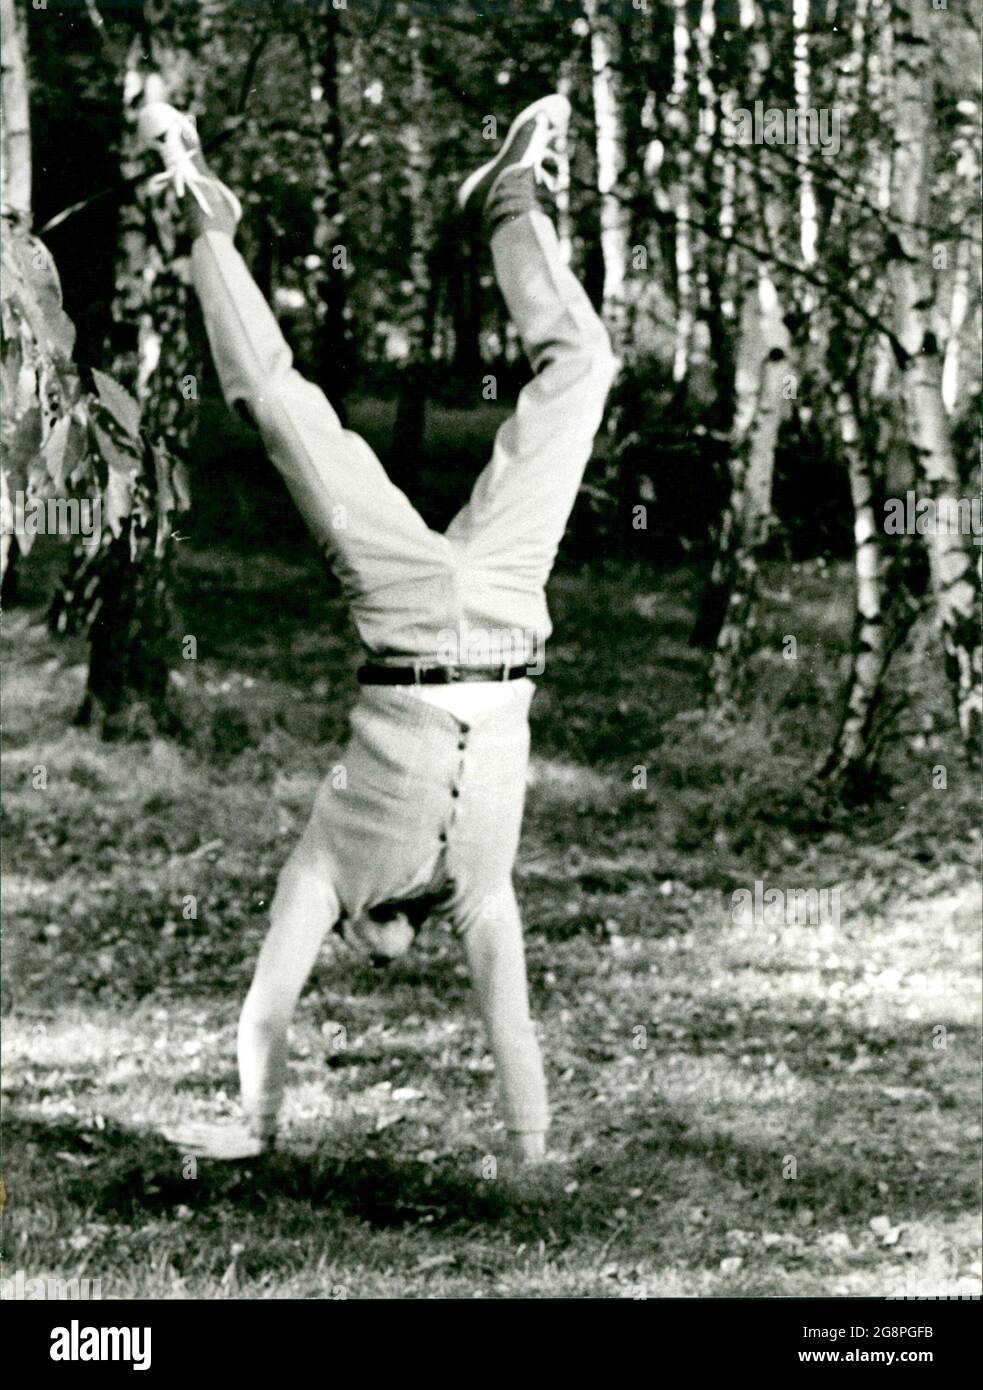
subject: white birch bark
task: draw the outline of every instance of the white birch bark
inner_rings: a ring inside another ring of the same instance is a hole
[[[716,32],[716,0],[702,0],[700,17],[693,34],[696,53],[695,74],[699,104],[698,121],[694,143],[694,179],[699,180],[704,188],[712,187],[712,167],[714,151],[717,146],[718,100],[713,71],[713,43]],[[701,236],[693,240],[695,314],[697,322],[706,320],[712,308],[707,244],[705,237]],[[693,359],[693,366],[702,365],[706,354],[705,350],[700,353],[700,363]],[[698,350],[701,341],[694,332],[693,347]]]
[[[4,224],[3,235],[17,235],[18,231],[30,229],[32,217],[32,178],[29,91],[25,44],[21,16],[16,12],[14,0],[0,0],[0,151],[0,191]],[[0,468],[0,579],[5,574],[16,546],[12,528],[13,519],[6,472]]]
[[[24,31],[22,19],[12,0],[0,0],[0,132],[2,139],[2,182],[1,190],[3,217],[16,219],[26,227],[30,227],[32,173],[29,92]]]
[[[920,0],[907,0],[895,10],[895,158],[893,176],[893,209],[897,217],[901,252],[891,263],[897,335],[907,355],[901,381],[907,436],[922,487],[937,505],[958,500],[961,486],[942,397],[942,359],[931,318],[935,292],[929,237],[924,228],[932,213],[932,144],[934,136],[934,54],[927,11]],[[979,588],[968,537],[946,525],[936,524],[926,535],[937,618],[960,731],[972,755],[976,751],[983,714],[983,656],[980,643]]]
[[[784,320],[777,286],[765,264],[739,251],[741,294],[734,366],[734,415],[731,429],[730,495],[721,524],[717,550],[697,627],[700,640],[714,643],[710,675],[710,708],[724,715],[735,708],[753,643],[759,553],[770,531],[775,448],[785,405],[785,389],[791,340]],[[762,180],[756,192],[746,173],[738,186],[747,185],[741,214],[766,223],[768,244],[773,244],[780,230],[780,209]],[[757,91],[768,61],[763,34],[748,34],[751,46],[750,77]],[[758,14],[750,4],[740,15],[745,29],[752,30]],[[728,209],[728,223],[733,221],[733,209]]]
[[[732,506],[739,539],[733,550],[731,560],[732,577],[725,610],[711,664],[709,709],[718,717],[728,717],[735,710],[746,673],[754,638],[759,550],[766,536],[770,516],[771,482],[776,441],[783,410],[782,389],[786,368],[783,351],[776,345],[760,362],[758,383],[749,426],[737,446],[732,463],[734,483]]]
[[[597,0],[588,0],[587,13],[589,22],[592,71],[592,90],[595,124],[597,184],[600,207],[600,238],[604,271],[602,311],[616,344],[621,343],[625,330],[626,305],[625,301],[628,258],[628,219],[618,194],[625,167],[625,158],[621,84],[621,32],[617,20],[599,12]]]
[[[964,231],[957,242],[948,311],[943,328],[945,347],[942,378],[943,403],[949,417],[955,413],[960,396],[963,333],[971,300],[970,286],[973,275],[974,249],[972,239]],[[978,197],[980,173],[978,151],[980,105],[975,100],[959,104],[963,118],[954,145],[957,156],[953,177],[957,187],[955,211],[963,214],[960,222],[972,216],[972,205]]]
[[[673,0],[673,81],[666,122],[671,127],[678,171],[676,199],[675,263],[677,300],[677,321],[673,362],[673,379],[678,385],[684,381],[688,372],[690,352],[695,322],[691,217],[689,182],[691,176],[690,133],[686,106],[689,82],[690,40],[686,0]]]
[[[839,722],[831,747],[818,771],[822,775],[855,782],[868,773],[873,759],[873,725],[885,673],[885,637],[883,539],[874,504],[879,460],[868,452],[861,434],[857,386],[858,362],[851,360],[848,328],[833,308],[834,322],[827,325],[827,343],[823,385],[830,398],[840,450],[848,474],[853,516],[855,592],[855,616],[850,669]],[[849,128],[862,99],[866,76],[868,0],[857,0],[851,30],[852,50],[840,79],[836,98]],[[831,247],[838,251],[849,234],[842,199],[834,205],[827,235]],[[868,170],[868,161],[862,152],[857,152],[857,173],[863,186]]]
[[[573,258],[573,223],[571,205],[569,179],[563,179],[557,190],[555,203],[556,209],[556,227],[561,257],[564,264],[570,265]],[[557,92],[571,100],[573,88],[573,58],[568,54],[562,62],[557,83]],[[573,157],[572,141],[568,134],[568,144],[565,154],[569,160]]]
[[[818,238],[818,213],[811,165],[812,151],[808,141],[803,139],[803,131],[809,128],[805,120],[797,118],[796,125],[797,142],[795,149],[798,184],[800,251],[805,266],[811,266],[816,262]],[[793,0],[794,57],[793,62],[793,79],[797,111],[802,115],[811,107],[811,65],[808,30],[810,11],[810,0]],[[806,287],[806,294],[811,298],[811,291]]]

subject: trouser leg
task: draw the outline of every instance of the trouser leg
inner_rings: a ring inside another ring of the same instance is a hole
[[[312,835],[305,834],[280,874],[271,909],[271,924],[261,949],[250,988],[241,1012],[238,1034],[238,1058],[243,1109],[252,1124],[263,1133],[273,1130],[286,1084],[288,1031],[299,997],[327,932],[339,918],[340,910],[327,859],[312,843]]]
[[[470,500],[446,533],[463,546],[474,564],[507,570],[530,589],[542,585],[548,577],[599,428],[607,394],[617,368],[607,333],[580,284],[562,260],[554,227],[543,212],[531,209],[501,224],[492,237],[492,253],[499,285],[536,374],[520,393],[515,414],[498,429],[491,462],[479,477]]]
[[[547,1092],[541,1053],[530,1011],[521,918],[511,881],[483,898],[459,918],[474,989],[496,1064],[507,1128],[513,1135],[544,1136],[549,1124]]]
[[[240,408],[258,429],[266,449],[314,536],[327,550],[350,603],[361,637],[372,648],[410,649],[425,597],[450,585],[448,541],[430,529],[406,497],[389,479],[382,464],[364,438],[344,427],[321,389],[294,369],[292,354],[273,314],[233,242],[234,221],[215,195],[216,215],[209,218],[193,205],[192,279],[198,295],[219,381],[228,405]]]

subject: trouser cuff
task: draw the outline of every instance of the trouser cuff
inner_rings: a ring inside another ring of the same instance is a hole
[[[533,168],[512,170],[502,178],[488,199],[483,213],[489,236],[493,236],[500,227],[531,211],[545,211],[540,200],[538,187]]]

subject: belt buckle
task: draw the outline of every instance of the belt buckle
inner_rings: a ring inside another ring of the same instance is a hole
[[[460,682],[463,678],[463,672],[459,666],[454,665],[446,667],[446,683],[451,684]]]

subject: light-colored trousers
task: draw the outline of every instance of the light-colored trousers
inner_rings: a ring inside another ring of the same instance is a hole
[[[242,401],[304,516],[339,573],[364,647],[379,658],[446,658],[446,631],[456,627],[526,633],[532,660],[551,631],[543,590],[588,460],[616,365],[603,325],[561,257],[552,223],[535,210],[498,229],[491,244],[498,282],[536,373],[498,433],[490,462],[476,482],[471,499],[442,535],[428,527],[361,437],[344,429],[322,392],[297,373],[276,321],[226,232],[206,228],[193,244],[193,274],[222,388],[230,405]],[[508,1128],[521,1133],[543,1131],[548,1117],[542,1063],[529,1012],[521,923],[510,876],[521,822],[528,751],[528,694],[468,728],[448,712],[408,700],[398,689],[369,688],[362,693],[342,760],[353,771],[344,790],[325,781],[308,827],[280,875],[270,927],[239,1022],[239,1059],[244,1109],[262,1127],[271,1126],[285,1089],[288,1025],[326,933],[339,918],[414,891],[446,885],[452,890],[451,918],[460,933],[498,1070]]]

